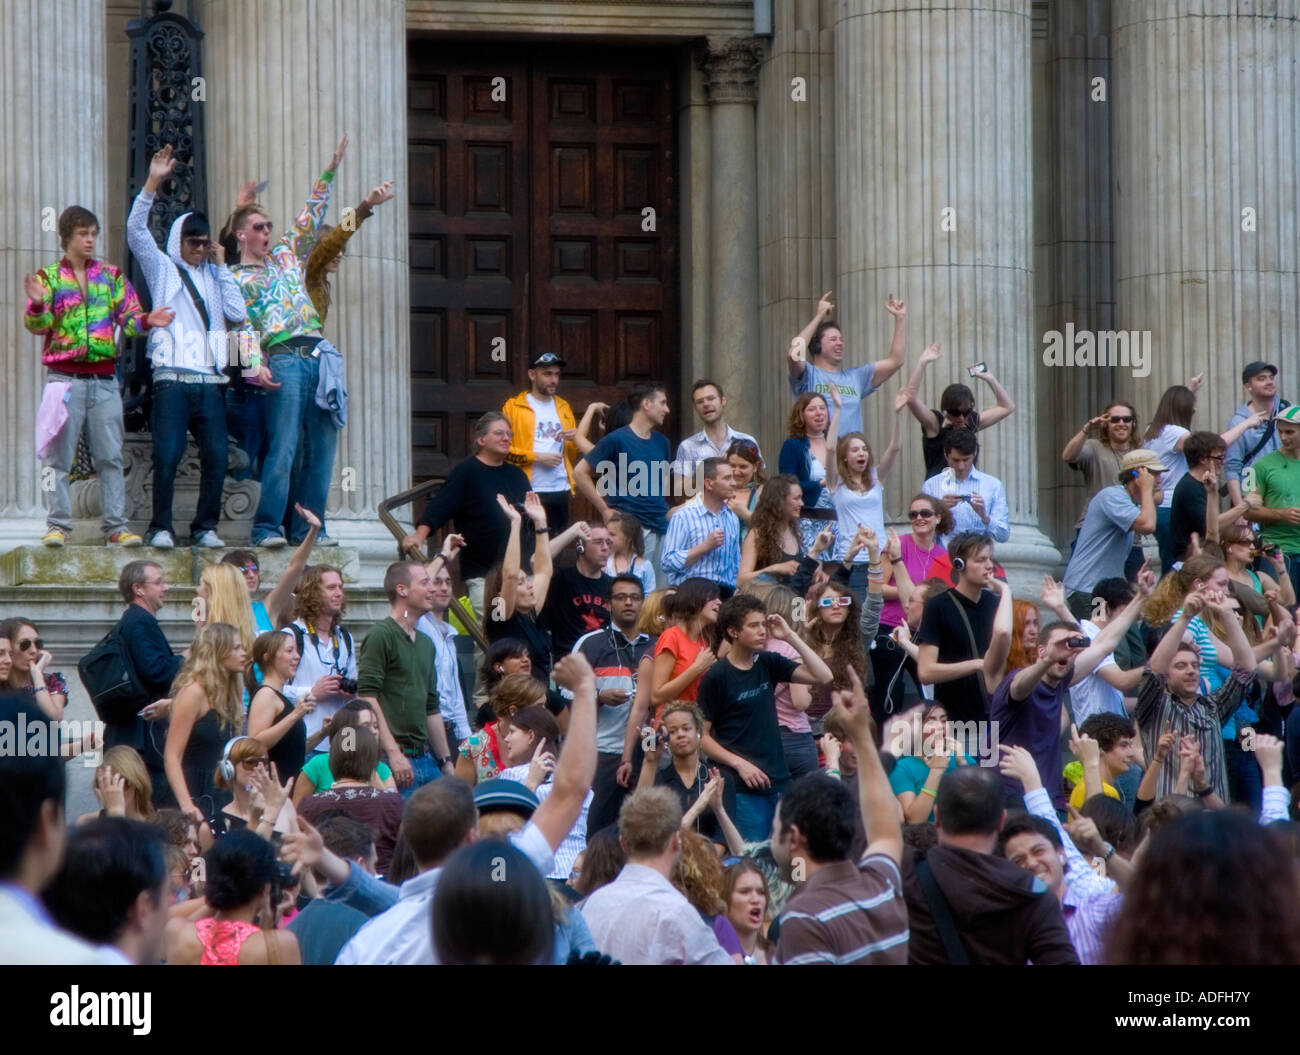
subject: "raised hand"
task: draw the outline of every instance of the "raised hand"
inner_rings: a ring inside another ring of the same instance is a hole
[[[553,753],[537,751],[534,755],[529,765],[529,769],[525,781],[526,785],[534,790],[547,780],[548,775],[554,771],[557,760]]]
[[[441,550],[441,552],[446,561],[453,560],[457,555],[461,549],[465,547],[466,543],[463,535],[454,533],[445,536]]]
[[[321,529],[323,525],[319,517],[314,513],[300,504],[295,503],[294,509],[302,519],[308,524],[310,528]]]
[[[788,641],[793,632],[782,616],[775,613],[769,613],[766,618],[766,623],[769,637],[777,640]]]
[[[1168,759],[1174,747],[1175,740],[1177,734],[1171,730],[1161,734],[1154,754],[1153,764],[1163,766]]]
[[[394,190],[395,180],[389,179],[373,189],[366,195],[365,202],[372,207],[379,205],[392,199],[395,195]]]
[[[107,767],[102,767],[95,776],[95,789],[107,815],[126,817],[125,780],[121,775]]]
[[[1071,734],[1069,743],[1070,751],[1086,766],[1099,764],[1100,756],[1100,747],[1098,741],[1087,734],[1080,734],[1076,725],[1072,723],[1070,729]]]
[[[932,363],[938,361],[941,357],[941,342],[935,341],[927,345],[923,350],[920,357],[921,363],[926,364]]]
[[[236,209],[255,203],[259,182],[255,180],[250,180],[242,182],[235,203]]]
[[[913,395],[908,389],[904,388],[894,398],[893,409],[896,414],[907,408]]]
[[[893,563],[901,560],[901,539],[896,530],[892,527],[888,527],[886,532],[887,538],[885,552]]]
[[[43,303],[46,295],[46,288],[43,282],[39,276],[35,274],[28,274],[24,276],[24,288],[29,300],[39,303]]]
[[[1188,378],[1185,386],[1195,393],[1201,388],[1205,380],[1205,373],[1202,371]]]
[[[173,147],[169,143],[155,153],[151,160],[145,187],[151,192],[155,191],[164,179],[172,173],[176,164],[176,160],[173,155]]]
[[[336,170],[342,159],[346,150],[348,143],[348,137],[345,131],[339,141],[330,163],[328,167],[331,171]]]
[[[553,679],[559,687],[567,689],[573,692],[590,682],[594,697],[595,674],[588,660],[581,653],[570,653],[556,663],[552,672]]]
[[[525,511],[538,531],[547,527],[547,518],[546,511],[537,493],[530,491],[525,496]]]
[[[513,523],[522,521],[522,515],[509,501],[504,495],[498,493],[497,500],[499,506],[507,517]]]
[[[1093,820],[1080,814],[1072,805],[1069,809],[1070,820],[1066,825],[1066,829],[1072,840],[1081,851],[1096,856],[1104,856],[1106,852],[1106,844]]]
[[[850,666],[847,671],[849,690],[832,690],[833,709],[838,709],[845,718],[856,746],[868,750],[874,742],[875,729],[874,722],[861,680],[854,668]]]
[[[1002,774],[1019,780],[1027,792],[1042,787],[1042,781],[1032,754],[1025,747],[1002,744],[998,746],[1003,755],[998,767]]]
[[[812,556],[817,556],[826,550],[830,548],[834,541],[834,530],[831,526],[821,530],[815,538],[814,543],[810,552]]]
[[[832,314],[834,310],[834,306],[830,299],[831,295],[831,291],[826,291],[819,300],[817,307],[817,314],[824,317]]]
[[[1055,609],[1065,605],[1066,601],[1065,589],[1062,584],[1055,581],[1051,575],[1045,575],[1043,581],[1041,591],[1041,598],[1044,604],[1051,608]]]
[[[891,293],[887,299],[885,306],[885,310],[897,320],[903,320],[906,315],[906,310],[905,303],[897,298]]]
[[[1136,585],[1138,593],[1144,598],[1149,597],[1155,589],[1158,580],[1155,574],[1149,567],[1149,558],[1144,560],[1136,576]]]

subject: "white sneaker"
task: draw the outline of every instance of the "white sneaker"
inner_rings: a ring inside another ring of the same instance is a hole
[[[175,547],[175,540],[170,532],[164,530],[153,533],[149,538],[147,544],[151,547],[161,549],[171,549]]]
[[[224,548],[224,543],[213,530],[207,530],[202,532],[193,539],[194,546],[202,548]]]

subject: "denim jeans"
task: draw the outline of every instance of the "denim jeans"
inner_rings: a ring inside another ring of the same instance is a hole
[[[71,532],[71,510],[68,474],[73,464],[79,439],[84,426],[95,471],[101,484],[104,533],[106,537],[127,527],[122,457],[123,435],[123,408],[116,376],[79,377],[50,373],[46,381],[70,382],[71,386],[66,400],[67,420],[51,443],[43,460],[44,469],[53,471],[53,477],[46,486],[46,473],[42,473],[42,490],[46,497],[48,528]]]
[[[233,383],[225,387],[226,412],[229,435],[248,456],[250,466],[233,474],[235,480],[260,479],[267,446],[267,438],[265,414],[266,392],[258,386]]]
[[[198,502],[190,530],[192,536],[217,528],[220,519],[222,495],[228,460],[224,386],[215,384],[196,384],[164,381],[154,384],[151,423],[153,450],[153,510],[148,532],[173,531],[172,509],[176,471],[185,453],[187,431],[192,432],[199,451],[201,476]]]
[[[761,789],[757,792],[749,790],[742,791],[738,788],[735,795],[733,819],[737,829],[746,842],[758,842],[768,839],[771,834],[772,825],[780,795],[784,789],[784,781],[780,786],[774,785],[769,789]]]
[[[252,530],[252,544],[257,545],[269,537],[280,535],[287,511],[297,502],[316,513],[323,521],[339,434],[329,412],[317,406],[315,398],[319,377],[319,360],[313,356],[303,357],[295,351],[270,355],[269,361],[272,378],[282,386],[265,396],[268,433],[268,453],[263,467],[261,495]],[[308,529],[301,517],[293,514],[291,533],[293,537],[305,536]],[[294,491],[293,466],[301,443],[303,462]]]
[[[411,765],[413,773],[412,783],[406,787],[399,790],[403,800],[409,799],[414,793],[419,788],[443,776],[441,769],[427,748],[420,756],[407,756],[407,760]]]
[[[786,763],[791,773],[792,778],[796,779],[809,773],[815,773],[819,768],[817,747],[810,732],[795,732],[782,725],[780,732]]]

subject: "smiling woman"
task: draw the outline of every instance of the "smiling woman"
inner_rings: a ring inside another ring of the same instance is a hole
[[[3,679],[3,688],[18,694],[32,698],[47,716],[56,720],[61,719],[67,702],[67,682],[62,673],[47,670],[53,659],[52,654],[44,649],[44,643],[37,629],[31,621],[21,617],[14,617],[0,622],[0,637],[8,641],[10,662],[6,671],[0,659],[0,675]]]

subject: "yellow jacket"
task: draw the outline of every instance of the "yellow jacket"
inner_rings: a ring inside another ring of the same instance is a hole
[[[506,401],[502,408],[502,412],[512,428],[513,437],[507,461],[530,473],[534,460],[533,446],[536,424],[535,414],[527,399],[528,392],[522,392]],[[567,402],[556,394],[554,400],[558,417],[563,429],[576,429],[576,421],[573,411]],[[570,442],[564,445],[564,464],[571,493],[573,489],[572,468],[580,454],[576,445]]]

